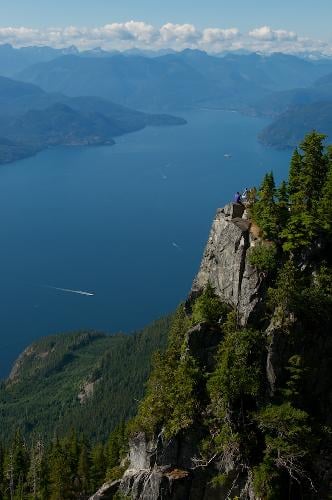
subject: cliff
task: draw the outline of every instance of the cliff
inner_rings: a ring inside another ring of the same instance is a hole
[[[136,500],[209,500],[277,498],[326,498],[332,483],[332,463],[331,442],[325,431],[331,427],[332,396],[330,385],[332,345],[328,333],[331,323],[331,298],[325,303],[325,327],[320,330],[314,321],[311,306],[306,304],[308,316],[288,312],[281,314],[282,300],[267,308],[267,289],[278,290],[278,268],[273,272],[263,272],[252,266],[250,257],[251,249],[263,243],[243,206],[231,204],[217,211],[199,270],[184,309],[187,317],[181,320],[182,330],[177,326],[170,335],[169,347],[160,372],[153,374],[145,401],[141,404],[135,430],[131,434],[128,453],[122,464],[124,472],[123,477],[110,479],[90,500],[125,498]],[[205,306],[205,311],[200,321],[195,323],[195,319]],[[223,308],[211,312],[212,305],[216,308],[216,300]],[[215,299],[206,293],[210,286],[214,291]],[[178,377],[182,380],[185,387],[181,393]],[[311,268],[308,279],[315,275]],[[303,394],[299,394],[299,379]],[[175,337],[174,330],[181,339]]]
[[[251,225],[243,206],[238,204],[229,204],[218,210],[214,220],[198,274],[193,284],[189,299],[191,300],[202,292],[209,282],[213,287],[220,300],[237,309],[241,325],[245,325],[254,314],[262,300],[261,292],[263,284],[260,274],[251,266],[247,257],[249,248],[254,245],[257,238],[251,230]]]

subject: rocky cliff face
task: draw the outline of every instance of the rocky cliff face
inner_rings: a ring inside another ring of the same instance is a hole
[[[230,204],[218,210],[214,220],[198,274],[194,281],[186,306],[189,313],[194,301],[210,283],[221,301],[237,311],[238,324],[242,327],[251,327],[259,324],[259,330],[264,342],[261,377],[265,395],[261,396],[267,405],[284,385],[289,374],[285,368],[291,355],[295,352],[303,356],[307,367],[311,364],[317,375],[321,369],[324,382],[322,390],[311,382],[309,377],[306,382],[308,390],[317,393],[317,409],[323,417],[324,424],[331,426],[330,410],[326,410],[331,404],[330,388],[326,385],[329,356],[328,351],[332,355],[331,341],[326,335],[321,338],[319,351],[327,356],[321,363],[314,347],[316,341],[310,334],[304,344],[301,320],[290,315],[288,321],[294,324],[292,340],[286,335],[275,314],[271,313],[269,322],[265,317],[264,304],[266,298],[267,276],[259,272],[250,265],[248,250],[258,242],[258,237],[242,205]],[[170,439],[166,439],[164,429],[150,438],[141,431],[130,440],[129,465],[121,480],[106,483],[90,500],[121,498],[136,500],[224,500],[232,498],[247,500],[261,500],[254,492],[253,481],[253,466],[241,454],[240,448],[216,457],[202,464],[199,446],[206,434],[202,420],[193,424]],[[222,331],[216,323],[203,322],[188,330],[185,335],[181,356],[190,355],[205,377],[214,371],[217,349],[222,343]],[[332,453],[322,449],[318,454],[316,470],[317,477],[323,478],[324,486],[305,498],[327,498],[328,483],[332,485]],[[226,477],[228,481],[221,481],[212,487],[211,479],[217,475]],[[206,393],[199,388],[202,406],[206,405]],[[302,498],[301,487],[288,498]],[[225,418],[236,419],[231,410]]]
[[[247,220],[245,211],[243,206],[238,204],[230,204],[218,210],[214,220],[198,274],[193,284],[190,297],[194,297],[201,292],[208,283],[212,285],[222,301],[237,308],[240,324],[245,325],[256,311],[262,299],[262,280],[258,272],[251,266],[247,257],[248,249],[255,244],[256,237],[251,232],[251,222]]]

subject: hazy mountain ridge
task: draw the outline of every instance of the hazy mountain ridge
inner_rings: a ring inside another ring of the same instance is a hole
[[[318,124],[319,128],[330,135],[330,107],[321,104],[332,101],[332,61],[328,59],[311,60],[278,52],[268,56],[254,53],[244,54],[229,53],[217,56],[198,50],[185,49],[181,52],[168,51],[160,54],[136,50],[108,52],[99,48],[80,52],[73,48],[57,50],[46,47],[29,47],[16,50],[9,46],[0,46],[0,62],[2,52],[12,54],[14,59],[29,55],[29,63],[14,74],[22,83],[16,82],[13,88],[0,76],[0,101],[3,115],[22,115],[21,120],[10,120],[8,127],[0,126],[0,136],[29,145],[34,151],[50,145],[113,144],[113,137],[151,125],[182,125],[184,121],[159,115],[154,117],[145,113],[162,113],[177,109],[191,109],[210,108],[235,110],[249,114],[278,118],[263,131],[260,138],[267,145],[282,148],[294,145],[302,135]],[[2,144],[3,161],[11,161],[13,154]],[[32,109],[45,111],[43,113],[25,114]],[[121,106],[138,109],[142,112],[125,109]],[[24,156],[24,148],[21,147],[20,155]],[[32,120],[31,128],[27,124],[27,120]],[[120,105],[111,104],[107,101],[115,101]],[[69,107],[74,113],[58,104]],[[322,114],[321,119],[317,119],[318,112]],[[50,130],[50,124],[54,124],[54,130]],[[58,133],[59,125],[64,129]]]
[[[144,111],[157,112],[175,109],[210,108],[231,109],[250,114],[271,117],[280,117],[262,132],[261,138],[267,145],[282,148],[294,145],[302,135],[311,130],[317,122],[321,130],[329,134],[329,123],[332,119],[327,106],[320,121],[315,116],[323,110],[322,105],[317,103],[332,101],[332,60],[320,60],[314,61],[294,56],[276,53],[269,56],[256,54],[225,54],[221,57],[213,56],[201,51],[187,49],[181,52],[149,57],[138,51],[110,54],[97,51],[97,57],[92,51],[87,55],[77,54],[65,55],[47,62],[43,62],[33,65],[18,73],[17,78],[32,84],[36,84],[46,91],[54,93],[63,93],[71,96],[94,95],[104,99],[111,99],[123,105],[140,109]],[[287,112],[286,122],[280,115]],[[300,123],[302,117],[307,128]],[[284,133],[279,127],[285,125]]]
[[[272,91],[290,89],[302,84],[310,85],[318,78],[332,70],[332,63],[319,64],[295,57],[282,54],[274,54],[268,57],[255,54],[243,55],[229,54],[222,57],[211,56],[201,51],[187,49],[181,52],[150,58],[139,55],[117,54],[101,58],[85,58],[75,55],[63,56],[51,61],[34,65],[17,74],[17,78],[40,86],[45,90],[53,92],[62,92],[70,96],[87,95],[95,95],[113,100],[122,104],[145,110],[156,111],[186,107],[199,107],[203,106],[224,107],[244,110],[250,103],[255,102]],[[90,78],[84,78],[89,73]]]
[[[273,93],[262,100],[254,106],[255,111],[259,114],[275,117],[273,122],[264,129],[260,135],[260,140],[267,145],[272,147],[283,148],[291,147],[295,146],[303,135],[309,131],[314,129],[319,130],[332,138],[332,72],[316,80],[313,85],[307,88],[301,88],[288,91]]]
[[[185,120],[168,115],[152,115],[136,111],[99,98],[89,97],[70,98],[58,93],[51,94],[44,91],[37,86],[20,82],[4,77],[0,77],[0,135],[3,139],[0,143],[0,163],[7,163],[25,157],[49,146],[62,145],[69,145],[114,144],[113,137],[138,130],[148,126],[178,125],[185,124]]]
[[[20,71],[29,66],[38,62],[48,61],[65,54],[78,53],[78,49],[73,46],[62,49],[57,49],[47,46],[31,46],[16,48],[9,44],[2,44],[0,47],[0,59],[1,75],[8,76],[13,76],[18,71]]]

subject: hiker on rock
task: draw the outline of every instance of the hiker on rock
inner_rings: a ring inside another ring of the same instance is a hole
[[[242,206],[241,196],[240,192],[236,192],[236,193],[234,197],[234,203],[241,204]]]
[[[245,188],[241,196],[242,203],[243,202],[247,202],[248,200],[248,188]]]

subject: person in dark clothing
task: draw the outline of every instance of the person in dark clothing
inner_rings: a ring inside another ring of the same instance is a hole
[[[241,204],[242,204],[241,198],[241,194],[238,192],[237,191],[234,197],[234,203]]]

